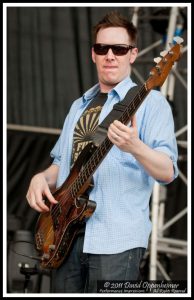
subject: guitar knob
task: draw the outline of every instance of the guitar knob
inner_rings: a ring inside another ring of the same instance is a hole
[[[42,257],[42,260],[48,260],[50,257],[50,255],[46,253],[44,253]]]
[[[56,246],[52,244],[53,245],[49,245],[49,249],[53,251],[55,250]]]

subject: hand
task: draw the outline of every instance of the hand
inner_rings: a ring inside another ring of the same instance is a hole
[[[133,151],[135,151],[137,141],[139,141],[137,126],[136,120],[136,116],[134,115],[131,119],[131,126],[129,127],[123,124],[119,121],[115,120],[109,127],[108,132],[108,137],[113,144],[114,144],[120,149],[125,152],[133,153]]]
[[[54,198],[51,193],[47,182],[43,173],[39,173],[32,178],[26,197],[28,202],[31,207],[39,212],[45,212],[49,211],[49,209],[47,205],[45,205],[44,200],[44,196],[46,196],[49,201],[53,204],[59,203],[54,199]]]

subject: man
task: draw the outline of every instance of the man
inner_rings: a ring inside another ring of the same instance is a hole
[[[96,210],[86,222],[85,230],[81,229],[75,241],[70,254],[63,264],[56,271],[54,282],[54,292],[86,292],[97,293],[97,280],[136,280],[139,275],[139,263],[147,247],[151,229],[151,223],[149,219],[149,201],[155,180],[163,184],[167,184],[173,181],[177,175],[177,150],[172,113],[169,105],[160,92],[152,90],[127,126],[116,120],[109,126],[108,137],[114,145],[96,171],[93,176],[94,186],[90,193],[90,199],[95,201],[97,205]],[[89,143],[98,123],[101,123],[111,110],[114,104],[123,100],[127,92],[135,85],[130,78],[131,65],[136,59],[138,52],[136,45],[136,28],[118,13],[112,12],[104,17],[94,28],[94,44],[92,48],[92,60],[96,65],[99,82],[80,98],[74,102],[66,119],[59,139],[52,151],[53,163],[47,170],[34,176],[31,181],[27,195],[28,201],[31,207],[40,212],[49,211],[43,200],[45,195],[52,204],[57,203],[50,190],[61,185],[67,177],[81,150]]]

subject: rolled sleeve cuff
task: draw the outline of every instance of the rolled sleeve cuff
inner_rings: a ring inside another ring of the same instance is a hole
[[[58,158],[54,158],[53,162],[51,163],[58,166],[60,166],[60,160]]]
[[[178,175],[179,173],[177,164],[177,160],[176,158],[168,148],[164,147],[158,147],[153,150],[159,151],[168,155],[171,160],[173,164],[174,172],[174,176],[172,178],[171,182],[167,182],[159,180],[156,180],[159,184],[164,185],[171,183]]]

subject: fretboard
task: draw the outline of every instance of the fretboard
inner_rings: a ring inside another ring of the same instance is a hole
[[[71,186],[71,193],[74,198],[75,198],[86,181],[88,181],[92,176],[109,151],[113,145],[113,143],[106,137],[102,143],[96,149],[92,155],[86,163],[75,180]],[[146,83],[142,86],[141,86],[139,90],[133,99],[123,112],[120,118],[119,119],[120,122],[124,124],[128,124],[131,118],[135,113],[150,91],[146,87]]]

